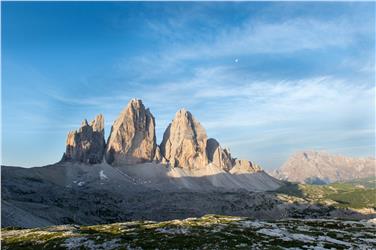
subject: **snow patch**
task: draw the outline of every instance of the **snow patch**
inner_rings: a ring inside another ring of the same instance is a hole
[[[101,170],[99,173],[100,180],[105,180],[110,179],[104,174],[104,170]]]

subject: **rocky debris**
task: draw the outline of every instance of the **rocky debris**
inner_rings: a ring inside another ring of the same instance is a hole
[[[296,182],[314,184],[325,184],[338,181],[345,181],[355,179],[364,178],[376,175],[375,169],[376,169],[376,158],[354,158],[331,154],[324,152],[306,151],[296,153],[289,158],[280,168],[272,173],[273,176],[280,179]]]
[[[102,114],[99,114],[89,125],[86,119],[83,121],[81,126],[78,130],[69,132],[67,137],[66,146],[66,151],[63,156],[62,161],[72,161],[92,164],[101,163],[103,159],[104,151],[105,147],[104,132],[104,118]]]
[[[135,164],[144,162],[153,161],[156,150],[155,120],[149,109],[146,109],[141,100],[136,99],[132,99],[121,113],[112,126],[110,135],[108,139],[106,150],[106,161],[110,164],[114,165],[129,164]]]
[[[229,150],[225,149],[223,149],[220,145],[217,140],[211,138],[207,140],[207,145],[206,150],[209,162],[210,162],[216,166],[226,171],[228,171],[232,168],[234,164],[234,160],[231,157]]]
[[[250,161],[246,160],[234,160],[234,164],[231,170],[230,169],[230,173],[234,173],[238,174],[243,173],[253,173],[257,172],[262,171],[261,167],[257,166],[259,165],[254,164]]]
[[[201,124],[194,118],[190,112],[184,109],[182,109],[177,112],[175,117],[164,133],[162,142],[160,146],[161,152],[172,167],[178,167],[190,169],[200,168],[204,167],[208,164],[208,160],[206,152],[207,135],[205,130]]]

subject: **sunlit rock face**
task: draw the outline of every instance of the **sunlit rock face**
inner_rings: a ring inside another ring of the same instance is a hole
[[[170,164],[173,167],[179,167],[189,169],[201,168],[206,166],[208,162],[206,151],[207,136],[205,130],[199,122],[194,118],[190,112],[184,109],[181,109],[176,113],[175,117],[164,133],[162,142],[160,146],[161,153]]]
[[[63,161],[72,161],[92,164],[101,163],[104,158],[108,164],[115,166],[137,164],[147,162],[152,162],[190,170],[207,168],[210,163],[210,167],[214,167],[222,171],[231,172],[251,173],[259,171],[259,167],[246,160],[239,160],[232,158],[228,149],[222,148],[218,141],[212,138],[208,139],[205,129],[195,117],[188,111],[184,109],[179,110],[172,121],[164,132],[162,143],[158,146],[156,142],[155,124],[155,120],[149,109],[145,108],[141,100],[136,99],[132,99],[120,114],[111,127],[111,131],[106,145],[104,138],[104,119],[102,115],[98,115],[90,124],[85,120],[77,131],[73,131],[68,134],[66,151],[63,157]]]
[[[222,169],[226,171],[229,171],[232,167],[234,163],[234,161],[231,157],[229,150],[225,149],[223,149],[220,145],[217,140],[211,138],[207,140],[207,145],[206,150],[208,157],[209,162]]]
[[[149,109],[146,109],[141,100],[136,99],[132,99],[121,113],[112,126],[110,135],[107,143],[105,156],[108,163],[114,165],[131,164],[135,164],[144,162],[153,161],[157,149],[155,130],[155,120]]]
[[[101,163],[103,159],[104,151],[105,147],[104,132],[104,116],[100,114],[89,124],[86,119],[82,122],[81,126],[78,130],[69,132],[67,137],[66,146],[66,151],[63,156],[62,161],[70,161],[86,163],[92,164]]]
[[[236,160],[238,159],[232,161],[234,161],[234,164],[230,172],[234,174],[255,173],[256,172],[262,171],[261,167],[255,164],[250,161],[246,160]]]
[[[173,167],[178,167],[192,170],[205,168],[209,164],[227,172],[233,171],[235,173],[253,173],[261,170],[259,167],[246,160],[237,160],[232,158],[228,149],[223,149],[220,145],[218,141],[212,138],[208,139],[204,128],[193,116],[190,112],[184,109],[180,109],[176,114],[175,117],[164,133],[163,140],[160,146],[160,152],[162,157]]]
[[[338,181],[345,181],[355,179],[371,177],[376,175],[376,159],[371,157],[367,158],[359,158],[336,155],[321,151],[302,151],[294,154],[278,169],[272,173],[274,177],[285,180],[296,182],[312,184],[325,184]]]

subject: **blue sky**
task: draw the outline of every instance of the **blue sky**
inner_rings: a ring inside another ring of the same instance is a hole
[[[225,147],[229,147],[233,156],[253,160],[269,170],[278,167],[296,150],[324,150],[334,153],[355,156],[373,156],[375,148],[375,3],[302,3],[286,2],[178,3],[166,2],[162,3],[130,2],[96,3],[69,2],[61,3],[42,3],[2,2],[2,165],[39,166],[59,161],[65,149],[67,131],[78,128],[83,118],[92,119],[98,112],[105,115],[107,137],[112,123],[130,99],[134,97],[142,99],[156,117],[157,141],[161,141],[164,130],[179,108],[185,107],[193,113],[206,129],[208,136],[216,138]]]

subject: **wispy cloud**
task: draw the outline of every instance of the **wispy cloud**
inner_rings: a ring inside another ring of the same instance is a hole
[[[296,18],[273,22],[269,21],[256,21],[252,19],[246,20],[240,25],[235,27],[223,27],[219,33],[211,32],[209,37],[204,31],[199,34],[200,40],[192,39],[189,43],[179,40],[167,43],[165,48],[162,46],[160,50],[154,53],[147,55],[138,56],[130,60],[128,58],[119,64],[119,69],[130,68],[135,68],[135,70],[148,70],[147,76],[153,77],[157,74],[169,73],[182,71],[182,63],[188,61],[200,61],[211,60],[226,57],[233,57],[233,58],[255,54],[271,54],[275,55],[279,53],[286,54],[305,50],[336,49],[346,48],[356,42],[360,38],[374,34],[374,32],[360,23],[354,23],[344,17],[336,20],[321,20],[310,18]],[[153,24],[152,31],[163,34],[164,30],[173,31],[175,22],[171,21],[167,23],[159,23]],[[194,34],[188,33],[186,39]],[[181,26],[182,24],[177,21],[176,25]]]
[[[349,84],[346,80],[330,76],[319,76],[294,80],[257,80],[238,74],[228,67],[198,68],[191,78],[168,82],[153,86],[152,92],[149,85],[145,84],[130,93],[117,91],[117,95],[83,98],[79,100],[62,96],[50,95],[55,99],[64,103],[94,106],[103,108],[107,110],[114,109],[118,113],[131,97],[142,97],[146,106],[151,107],[152,111],[158,113],[157,119],[161,116],[163,124],[172,118],[178,108],[186,107],[196,111],[203,118],[204,126],[210,129],[230,127],[252,126],[287,121],[305,120],[309,118],[313,120],[321,120],[329,118],[335,119],[341,116],[348,116],[347,112],[352,112],[368,116],[367,111],[372,111],[372,103],[375,91],[375,87],[367,83],[362,82]]]

